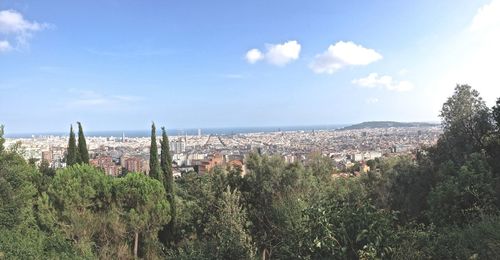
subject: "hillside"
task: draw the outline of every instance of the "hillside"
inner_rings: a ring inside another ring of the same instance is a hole
[[[429,127],[436,126],[440,125],[435,123],[415,122],[405,122],[385,121],[371,121],[367,122],[364,122],[342,128],[341,130],[352,130],[356,129],[375,128],[383,128],[398,127],[402,128],[407,127]]]

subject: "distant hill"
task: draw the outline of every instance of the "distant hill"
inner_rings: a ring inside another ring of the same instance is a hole
[[[439,124],[435,123],[413,122],[404,122],[384,121],[368,121],[370,122],[365,122],[358,124],[353,125],[342,128],[341,130],[353,130],[357,129],[376,128],[386,128],[395,127],[399,128],[410,127],[428,127],[439,126]]]

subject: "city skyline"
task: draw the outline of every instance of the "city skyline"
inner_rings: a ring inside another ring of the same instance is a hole
[[[286,1],[235,3],[231,1],[207,2],[187,2],[89,1],[74,3],[55,1],[4,1],[0,4],[0,123],[6,125],[7,133],[46,132],[65,131],[73,121],[81,121],[89,131],[145,129],[153,121],[170,129],[345,124],[376,120],[413,121],[437,121],[441,104],[451,95],[456,84],[469,84],[480,92],[490,107],[500,93],[490,82],[495,82],[495,61],[500,59],[500,38],[497,32],[500,25],[500,1],[421,1],[413,3],[374,1],[360,3],[342,3],[338,1],[320,1],[313,3]]]

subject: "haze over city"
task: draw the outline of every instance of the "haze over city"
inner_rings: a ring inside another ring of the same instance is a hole
[[[457,83],[471,85],[480,92],[490,107],[500,94],[500,88],[494,87],[500,43],[500,1],[421,1],[409,3],[398,1],[270,1],[42,1],[8,1],[0,1],[0,118],[8,133],[64,131],[77,120],[84,122],[89,131],[146,129],[152,120],[171,128],[314,125],[353,123],[370,120],[437,121],[440,107]]]

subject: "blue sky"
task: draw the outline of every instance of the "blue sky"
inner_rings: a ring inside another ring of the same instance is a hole
[[[65,131],[73,121],[82,121],[88,130],[125,130],[146,129],[152,120],[171,128],[312,125],[350,123],[370,120],[437,121],[441,104],[450,96],[456,83],[468,83],[481,92],[490,106],[500,94],[497,77],[500,54],[500,0],[471,1],[467,0],[413,1],[172,1],[107,0],[93,1],[38,1],[8,0],[0,2],[0,121],[9,133],[30,132]]]

